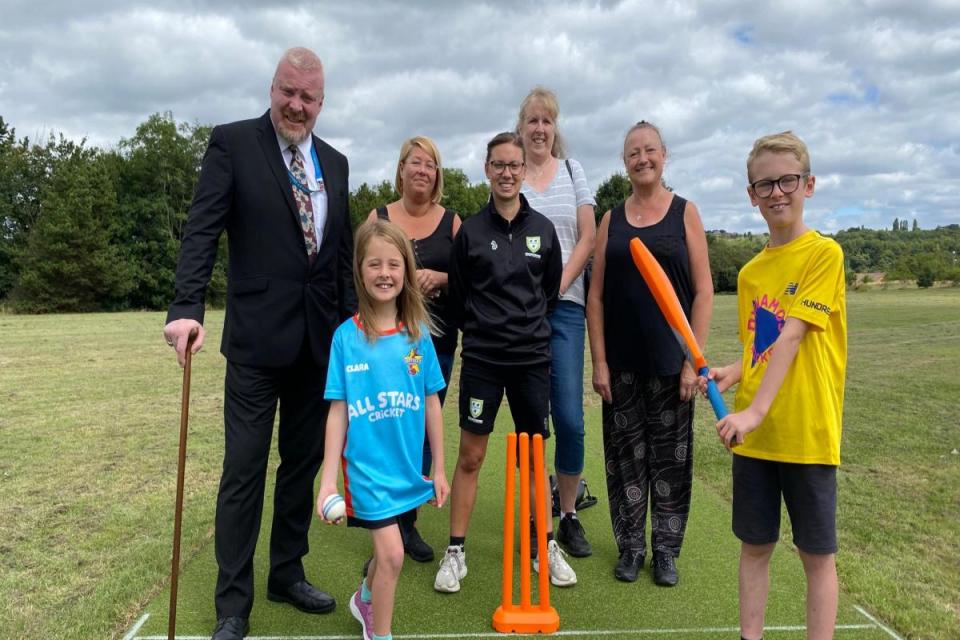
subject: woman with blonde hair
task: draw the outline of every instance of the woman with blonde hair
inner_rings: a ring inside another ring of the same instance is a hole
[[[621,581],[635,582],[646,555],[645,525],[648,503],[650,510],[653,579],[660,586],[674,586],[678,580],[675,558],[679,556],[690,507],[693,464],[693,402],[698,377],[681,350],[643,278],[633,263],[628,243],[638,237],[653,254],[668,275],[700,345],[705,348],[712,309],[713,290],[705,233],[696,205],[671,192],[662,182],[667,151],[657,127],[643,120],[630,128],[624,140],[623,162],[633,190],[629,198],[604,214],[598,230],[593,283],[589,293],[587,309],[593,370],[593,387],[601,396],[605,464],[611,520],[620,558],[613,575]]]
[[[441,205],[443,194],[443,173],[440,153],[434,141],[425,136],[416,136],[405,141],[401,148],[395,176],[395,187],[400,199],[369,212],[368,221],[387,220],[398,226],[412,243],[416,272],[416,284],[426,300],[427,306],[437,328],[433,343],[445,382],[449,382],[457,343],[457,329],[450,321],[447,300],[449,263],[453,240],[461,225],[459,215]],[[423,539],[415,526],[418,512],[414,509],[400,517],[400,527],[406,553],[417,562],[431,562],[434,558],[434,551]],[[429,474],[432,459],[429,442],[424,441],[423,474]],[[444,402],[446,389],[439,391],[440,403]]]
[[[550,408],[556,439],[554,463],[558,484],[561,514],[556,538],[573,557],[587,557],[593,552],[576,512],[576,499],[584,463],[584,434],[583,391],[586,288],[584,270],[593,252],[595,233],[594,199],[581,166],[576,160],[565,157],[564,145],[557,127],[559,105],[552,91],[536,86],[521,103],[516,130],[523,140],[527,169],[521,191],[533,209],[545,215],[554,224],[561,246],[563,265],[559,301],[548,319],[551,327],[551,387]]]

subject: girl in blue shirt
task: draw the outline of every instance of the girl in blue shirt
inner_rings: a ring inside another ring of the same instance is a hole
[[[450,492],[444,469],[441,408],[437,393],[445,386],[430,335],[433,325],[416,282],[415,259],[403,231],[389,222],[378,220],[366,223],[357,230],[354,261],[354,280],[358,298],[358,313],[335,331],[328,367],[325,398],[331,402],[326,425],[324,462],[317,502],[318,516],[327,497],[337,492],[337,473],[342,463],[347,525],[370,529],[375,551],[366,576],[350,602],[351,612],[361,623],[365,640],[390,640],[395,590],[404,558],[404,549],[397,516],[427,502],[441,507]],[[420,474],[425,431],[434,455],[434,476],[432,481]]]

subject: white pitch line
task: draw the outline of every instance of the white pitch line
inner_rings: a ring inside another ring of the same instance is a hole
[[[139,630],[144,624],[151,615],[148,613],[144,613],[141,617],[127,633],[122,640],[132,640],[136,635]]]
[[[896,632],[858,605],[854,605],[854,608],[861,614],[883,630],[892,638],[896,640],[904,640]]]
[[[675,635],[679,634],[690,635],[724,633],[739,633],[739,627],[707,627],[699,628],[659,629],[655,628],[637,629],[594,630],[561,630],[550,635],[562,637],[588,637],[634,635],[634,636],[668,634]],[[464,638],[492,638],[517,637],[529,634],[507,634],[491,631],[490,632],[470,633],[406,634],[394,634],[395,640],[442,640]],[[344,635],[284,636],[247,636],[245,640],[355,640],[356,634]],[[805,625],[766,626],[764,632],[802,632],[806,630]],[[880,623],[874,624],[848,624],[835,626],[837,631],[875,629]],[[208,640],[208,636],[175,636],[176,640]],[[135,640],[166,640],[167,636],[140,636]]]
[[[358,634],[352,634],[348,635],[303,636],[244,636],[244,640],[356,640]],[[209,640],[209,635],[195,636],[190,636],[176,635],[174,640]],[[157,635],[155,636],[139,636],[131,640],[167,640],[167,635]],[[397,638],[401,638],[405,636],[394,636]]]

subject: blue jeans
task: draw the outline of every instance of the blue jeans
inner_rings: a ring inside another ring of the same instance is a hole
[[[581,475],[584,464],[584,434],[583,389],[585,321],[583,306],[571,301],[559,301],[548,319],[552,329],[551,342],[551,375],[550,404],[556,440],[554,465],[556,472],[567,475]]]

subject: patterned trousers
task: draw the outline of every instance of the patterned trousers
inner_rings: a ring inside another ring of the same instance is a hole
[[[628,371],[611,371],[612,403],[602,405],[603,436],[606,476],[613,532],[620,551],[633,550],[646,554],[645,530],[648,501],[651,515],[651,546],[654,551],[679,556],[690,507],[693,465],[693,402],[681,402],[679,394],[679,375],[660,377],[643,377]]]

